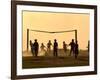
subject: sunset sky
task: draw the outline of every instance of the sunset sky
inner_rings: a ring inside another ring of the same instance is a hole
[[[77,40],[78,38],[79,48],[80,49],[87,49],[86,46],[87,48],[89,37],[89,30],[90,22],[89,18],[90,20],[90,15],[88,14],[71,13],[62,13],[46,12],[41,12],[23,11],[22,16],[23,14],[22,20],[23,18],[23,50],[24,52],[27,48],[27,29],[41,30],[46,31],[61,31],[72,30],[77,29],[78,33]],[[75,37],[75,36],[74,32],[64,33],[60,33],[52,34],[46,33],[34,32],[30,31],[29,39],[33,41],[34,43],[34,39],[38,39],[39,45],[43,42],[45,45],[45,47],[49,39],[50,40],[51,40],[53,44],[53,40],[56,39],[58,40],[59,48],[62,48],[62,42],[65,41],[67,45],[68,44],[70,43],[71,39],[74,39]]]

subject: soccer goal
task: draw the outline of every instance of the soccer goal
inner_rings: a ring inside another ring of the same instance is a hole
[[[54,39],[58,39],[57,40],[59,44],[59,48],[61,48],[63,40],[64,41],[65,41],[68,45],[73,38],[76,42],[77,40],[77,30],[72,30],[58,31],[45,31],[39,30],[27,29],[27,46],[26,44],[27,48],[27,51],[29,51],[30,47],[30,41],[31,39],[34,43],[34,39],[37,39],[39,44],[44,43],[46,45],[49,40],[51,40],[52,44],[54,40]]]

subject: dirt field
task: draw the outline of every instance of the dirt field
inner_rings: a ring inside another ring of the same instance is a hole
[[[31,52],[29,51],[28,53],[27,51],[23,52],[22,66],[24,69],[29,68],[40,68],[55,67],[67,67],[71,66],[69,67],[74,66],[85,66],[89,65],[89,59],[88,52],[85,50],[81,50],[79,51],[79,55],[77,59],[75,59],[73,55],[69,56],[69,49],[66,54],[65,52],[64,54],[63,50],[59,50],[58,53],[58,57],[54,57],[52,53],[52,52],[48,54],[47,54],[44,56],[40,56],[36,57],[32,56]]]

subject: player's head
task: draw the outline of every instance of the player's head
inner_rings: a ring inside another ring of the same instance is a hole
[[[58,40],[54,39],[55,42]]]
[[[48,41],[51,42],[51,40]]]
[[[44,45],[42,42],[41,45]]]
[[[30,44],[32,44],[32,40],[30,40]]]
[[[37,42],[37,39],[35,39],[35,42]]]
[[[62,42],[65,44],[65,41]]]
[[[72,42],[74,42],[74,39],[72,39]]]

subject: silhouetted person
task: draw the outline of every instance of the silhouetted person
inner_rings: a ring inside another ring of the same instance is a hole
[[[58,44],[56,39],[54,39],[54,43],[53,50],[53,55],[57,57],[58,55]]]
[[[45,46],[42,42],[41,44],[41,48],[40,46],[41,50],[44,50]]]
[[[52,44],[50,39],[49,42],[47,44],[47,52],[51,53],[50,52],[51,50],[51,46]]]
[[[77,59],[79,52],[79,46],[77,41],[76,40],[75,47],[75,59]]]
[[[30,42],[31,52],[34,57],[34,47],[32,41],[30,39]]]
[[[66,45],[65,41],[63,41],[63,49],[65,54],[67,51],[67,43]]]
[[[42,43],[41,42],[41,46],[40,46],[42,54],[45,55],[46,55],[47,52],[45,48],[46,48],[44,44]]]
[[[71,47],[69,56],[71,56],[72,52],[74,56],[75,51],[74,53],[75,47],[75,43],[73,38],[71,43],[70,41],[70,44],[69,44]]]
[[[88,48],[87,46],[88,50],[88,54],[89,53],[90,43],[90,41],[88,41]]]
[[[38,55],[38,53],[39,45],[37,41],[37,39],[35,39],[35,41],[33,45],[34,47],[34,51],[36,58]]]

